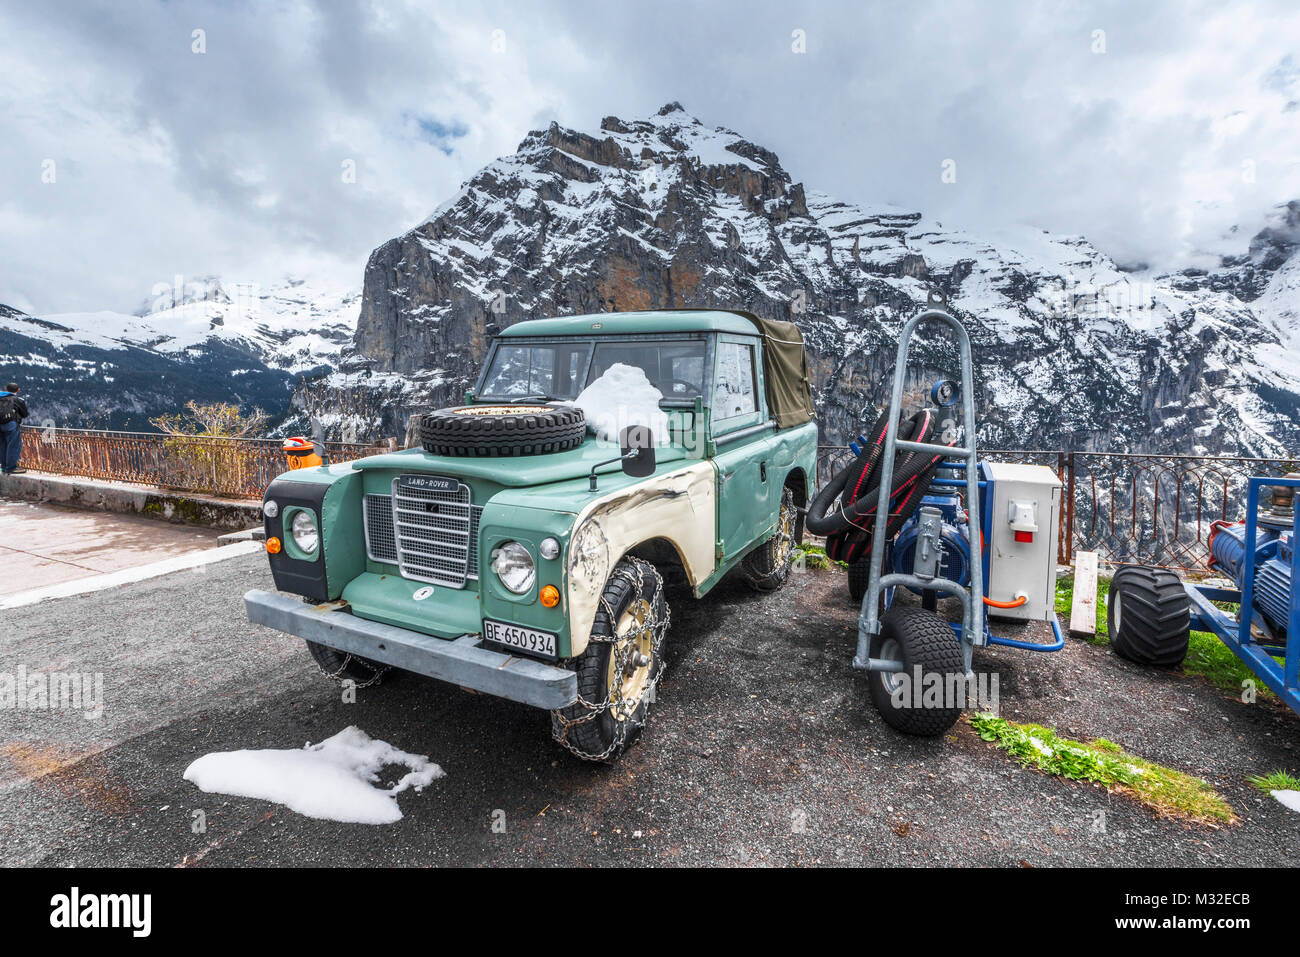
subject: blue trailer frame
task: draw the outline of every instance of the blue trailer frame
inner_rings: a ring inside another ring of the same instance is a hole
[[[1239,657],[1262,682],[1293,710],[1300,714],[1300,542],[1293,531],[1290,605],[1286,642],[1282,645],[1257,640],[1252,633],[1252,625],[1263,622],[1254,609],[1255,548],[1245,548],[1241,590],[1209,587],[1185,582],[1184,586],[1191,606],[1191,629],[1212,632]],[[1245,542],[1256,542],[1257,516],[1260,488],[1281,486],[1300,489],[1300,479],[1279,479],[1253,477],[1248,480]],[[1214,601],[1239,602],[1241,613],[1235,616],[1215,606]],[[1276,661],[1275,654],[1283,655],[1283,662]]]

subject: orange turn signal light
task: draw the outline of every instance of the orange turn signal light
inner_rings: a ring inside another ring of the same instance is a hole
[[[552,608],[559,604],[560,597],[558,589],[553,585],[545,585],[540,592],[540,600],[544,607]]]
[[[279,538],[272,536],[267,539],[265,545],[266,551],[271,554],[278,554],[282,548],[282,544]]]

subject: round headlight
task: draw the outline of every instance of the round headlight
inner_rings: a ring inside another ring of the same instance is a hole
[[[263,509],[264,515],[268,518],[274,518],[278,515],[279,509],[278,505],[275,500],[268,499],[264,503]]]
[[[305,553],[310,554],[314,552],[318,546],[319,534],[312,514],[306,511],[297,511],[290,524],[290,531],[295,545]]]
[[[531,589],[535,580],[535,569],[531,554],[525,546],[517,542],[508,542],[493,553],[491,567],[503,585],[510,591],[516,594],[524,594]]]

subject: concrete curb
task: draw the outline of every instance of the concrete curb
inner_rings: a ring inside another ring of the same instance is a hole
[[[177,523],[227,529],[246,529],[263,521],[259,502],[223,499],[180,492],[153,487],[28,471],[21,474],[0,476],[0,496],[27,501],[57,504],[120,513],[132,513]]]

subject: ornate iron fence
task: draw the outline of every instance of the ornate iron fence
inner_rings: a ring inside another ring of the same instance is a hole
[[[260,498],[266,487],[277,476],[289,468],[279,440],[48,428],[24,430],[22,466],[44,472],[160,486],[165,488],[237,498]],[[387,450],[387,446],[326,442],[326,456],[329,461],[353,459]]]
[[[1070,509],[1068,555],[1077,550],[1095,550],[1104,561],[1163,566],[1186,570],[1206,568],[1210,524],[1217,520],[1235,521],[1244,519],[1247,479],[1253,476],[1279,477],[1300,470],[1300,458],[1289,459],[1080,452],[1066,454],[1066,500]]]
[[[1216,520],[1236,521],[1244,518],[1246,480],[1252,476],[1277,477],[1300,470],[1300,458],[1259,458],[1021,450],[985,450],[987,459],[1044,465],[1056,471],[1064,486],[1060,517],[1059,560],[1071,564],[1076,551],[1095,551],[1104,563],[1157,565],[1184,570],[1205,570],[1210,524]],[[817,484],[823,485],[852,454],[845,446],[824,446],[819,449]]]

